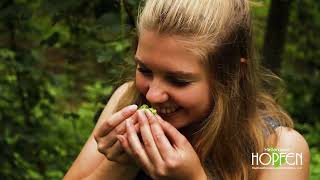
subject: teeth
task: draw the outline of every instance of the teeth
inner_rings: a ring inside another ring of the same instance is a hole
[[[169,108],[160,108],[159,111],[160,113],[165,114],[171,113],[176,111],[178,108],[178,107],[175,108],[171,107]]]

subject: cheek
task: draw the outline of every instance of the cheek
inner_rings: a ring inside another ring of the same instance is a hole
[[[208,111],[209,108],[210,110],[210,106],[209,89],[205,86],[199,86],[185,93],[185,95],[183,99],[186,107],[189,111],[190,109],[194,112],[195,111],[199,113],[203,113]],[[188,97],[189,98],[184,98],[186,97]]]

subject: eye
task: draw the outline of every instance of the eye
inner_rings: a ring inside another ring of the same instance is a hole
[[[151,71],[148,69],[140,67],[137,68],[139,72],[146,76],[151,76],[152,75],[152,71]]]
[[[179,87],[184,87],[190,84],[190,82],[184,80],[173,78],[168,78],[168,81],[173,85]]]

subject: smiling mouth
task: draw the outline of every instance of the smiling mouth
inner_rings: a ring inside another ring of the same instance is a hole
[[[174,111],[169,113],[164,113],[158,112],[158,114],[162,117],[169,117],[174,115],[181,111],[181,109],[183,108],[179,107]]]

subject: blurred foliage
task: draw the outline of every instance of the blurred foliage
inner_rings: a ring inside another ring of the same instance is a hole
[[[320,106],[320,98],[319,94],[320,86],[320,34],[320,24],[318,20],[320,17],[320,1],[307,0],[303,1],[296,1],[293,5],[290,20],[290,25],[288,29],[286,48],[284,55],[284,60],[282,66],[282,75],[287,85],[287,91],[285,99],[283,103],[285,107],[296,121],[296,129],[304,135],[310,147],[311,153],[311,179],[320,179],[320,118],[319,114]]]
[[[61,179],[79,152],[93,128],[101,110],[117,85],[121,84],[118,80],[123,78],[132,65],[132,44],[134,40],[135,18],[139,4],[139,0],[94,0],[90,1],[80,0],[2,0],[0,4],[0,131],[0,179]],[[291,11],[290,21],[281,72],[287,86],[282,103],[296,121],[296,128],[308,141],[312,154],[311,179],[320,179],[320,152],[319,142],[320,123],[319,116],[320,98],[316,94],[320,86],[319,68],[320,46],[319,32],[320,4],[317,0],[294,1]],[[254,7],[255,42],[258,51],[262,49],[266,17],[270,0],[262,1],[260,6]]]

